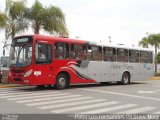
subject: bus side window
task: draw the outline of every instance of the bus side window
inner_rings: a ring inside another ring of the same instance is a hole
[[[103,59],[104,61],[108,61],[107,56],[108,58],[107,53],[107,48],[105,46],[103,49]]]
[[[52,61],[52,45],[49,44],[39,43],[37,45],[36,43],[35,54],[35,63],[38,64],[47,63],[51,63]]]
[[[94,61],[101,61],[102,59],[102,47],[96,46],[88,46],[88,59]]]
[[[127,49],[119,48],[117,50],[117,61],[122,62],[128,62],[128,50]]]
[[[129,50],[129,62],[134,63],[139,63],[139,51],[137,50]]]
[[[86,51],[86,47],[87,46],[83,45],[72,44],[71,47],[71,58],[73,59],[82,60],[86,60],[87,58]]]
[[[112,58],[113,56],[113,60],[115,63],[117,55],[116,50],[116,48],[112,48],[113,54]]]
[[[55,55],[54,55],[56,59],[68,59],[69,57],[69,45],[66,43],[62,43],[58,42],[60,43],[55,43],[54,46],[54,51]]]
[[[97,56],[97,61],[102,61],[102,47],[98,47]]]
[[[152,63],[153,63],[153,53],[151,52],[149,52],[149,62]]]
[[[116,61],[116,49],[115,48],[105,47],[104,46],[103,53],[104,57],[104,61],[109,61],[113,62]]]
[[[93,52],[91,48],[91,46],[88,46],[87,52],[88,56],[87,54],[88,58],[88,60],[93,60]]]
[[[75,50],[74,45],[71,45],[71,59],[75,59],[76,58],[76,54]]]
[[[149,56],[149,52],[145,51],[140,51],[140,62],[143,63],[150,63]]]

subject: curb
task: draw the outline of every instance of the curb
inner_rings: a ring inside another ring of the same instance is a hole
[[[17,87],[21,87],[23,85],[10,85],[0,84],[0,88],[12,88]]]
[[[160,80],[160,77],[152,77],[151,80]]]

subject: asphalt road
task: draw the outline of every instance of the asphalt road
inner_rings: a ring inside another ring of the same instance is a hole
[[[4,88],[0,88],[0,113],[4,114],[8,113],[13,114],[39,114],[41,120],[46,113],[48,117],[57,117],[56,114],[61,119],[70,120],[70,114],[82,114],[80,113],[87,114],[160,114],[160,81],[156,81],[141,81],[132,83],[129,85],[118,85],[113,83],[108,85],[93,84],[81,85],[72,85],[71,88],[63,90],[56,90],[52,88],[47,87],[43,89],[39,89],[35,87],[28,87]]]

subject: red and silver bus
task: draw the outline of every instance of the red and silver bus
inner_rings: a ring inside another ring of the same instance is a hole
[[[112,46],[108,45],[104,46],[98,45],[94,43],[82,40],[76,40],[67,38],[55,37],[39,35],[26,35],[16,37],[12,40],[10,56],[10,65],[9,80],[11,83],[24,84],[33,86],[37,86],[54,85],[58,89],[63,89],[69,87],[70,84],[85,83],[93,83],[98,82],[103,83],[112,82],[116,82],[129,85],[130,81],[147,79],[152,76],[154,71],[153,62],[153,51],[145,49],[128,48],[121,46]]]

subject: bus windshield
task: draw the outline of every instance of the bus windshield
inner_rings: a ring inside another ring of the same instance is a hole
[[[31,40],[32,41],[30,37],[25,37],[21,38],[13,39],[12,45],[11,46],[10,59],[10,63],[11,67],[22,67],[29,66],[31,64],[32,58],[32,44]]]

